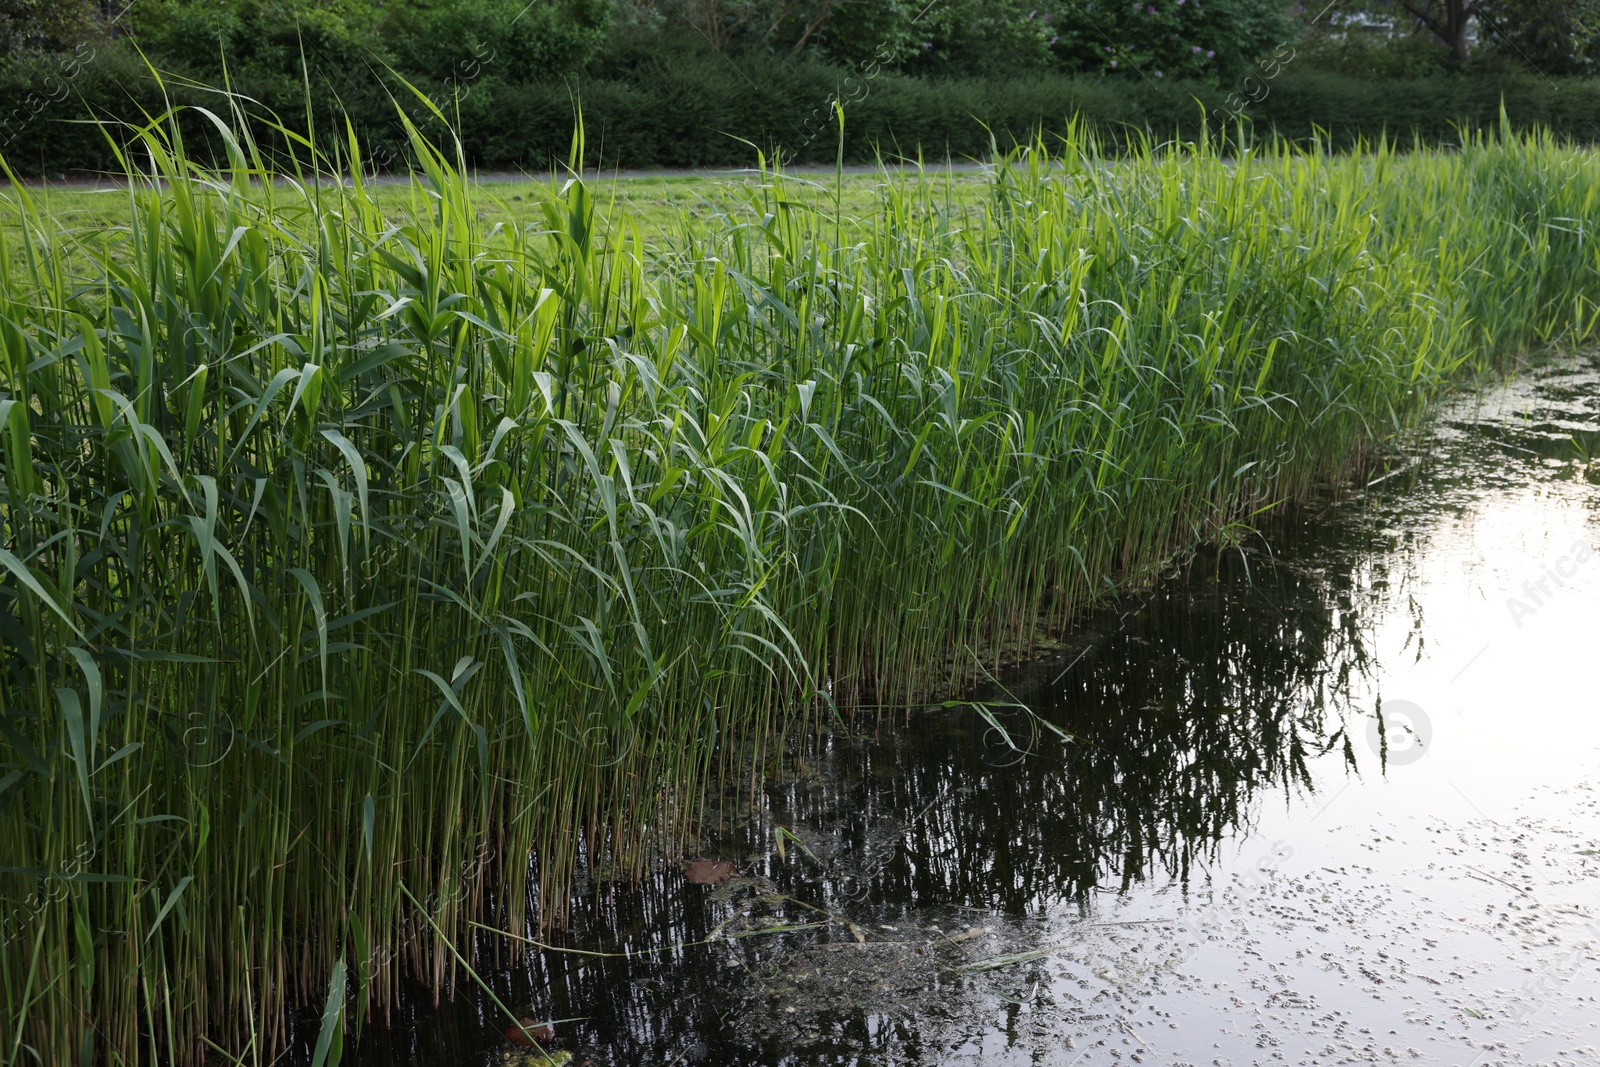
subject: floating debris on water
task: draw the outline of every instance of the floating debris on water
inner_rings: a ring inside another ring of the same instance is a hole
[[[543,1054],[518,1050],[503,1050],[501,1060],[508,1067],[567,1067],[573,1060],[572,1053],[565,1051],[554,1052]]]
[[[691,861],[686,867],[685,876],[691,882],[708,885],[719,885],[729,880],[735,873],[735,867],[731,862],[723,860],[701,860]]]
[[[536,1043],[545,1043],[555,1040],[555,1032],[552,1026],[531,1018],[522,1018],[505,1029],[504,1036],[515,1044],[532,1047]]]

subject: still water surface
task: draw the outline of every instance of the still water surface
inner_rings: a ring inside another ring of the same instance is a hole
[[[708,830],[703,855],[734,861],[740,875],[717,888],[688,883],[674,866],[643,887],[583,886],[579,922],[563,943],[617,957],[547,953],[489,977],[502,1000],[534,1017],[553,1020],[574,1065],[1071,1064],[1600,1064],[1600,552],[1600,358],[1562,359],[1449,408],[1410,467],[1336,506],[1309,510],[1088,623],[1060,656],[1003,679],[1005,691],[1071,740],[1016,713],[937,712],[867,735],[817,741],[801,774],[770,782],[752,818],[730,816]],[[364,1037],[359,1064],[469,1065],[520,1062],[500,1032],[506,1023],[478,991],[436,1009],[425,995]]]

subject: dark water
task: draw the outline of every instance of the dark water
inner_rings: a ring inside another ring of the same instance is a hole
[[[1449,410],[1411,467],[1335,507],[1301,514],[1090,622],[1060,656],[1009,676],[992,698],[1028,707],[933,712],[868,734],[817,741],[799,774],[769,783],[752,818],[731,806],[704,841],[703,855],[734,861],[740,875],[718,888],[689,883],[672,867],[644,886],[586,885],[567,945],[612,957],[548,952],[487,978],[513,1010],[557,1022],[557,1044],[577,1065],[700,1064],[1600,1064],[1600,553],[1600,364],[1591,356],[1533,371]],[[506,1022],[478,990],[437,1009],[422,995],[386,1028],[370,1027],[354,1060],[361,1064],[461,1065],[524,1062],[500,1034]]]

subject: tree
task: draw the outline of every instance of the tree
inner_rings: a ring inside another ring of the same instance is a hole
[[[482,73],[500,80],[534,81],[567,75],[583,67],[607,41],[614,12],[614,0],[547,0],[538,4],[522,0],[413,0],[391,9],[381,32],[398,70],[409,76],[420,75],[446,80],[470,80]]]
[[[1469,58],[1470,45],[1469,28],[1473,5],[1472,0],[1394,0],[1394,5],[1447,46],[1460,62]]]
[[[98,0],[0,0],[0,46],[7,54],[24,51],[64,50],[96,34],[102,19]]]
[[[133,36],[143,48],[162,62],[173,62],[198,75],[217,76],[225,65],[236,71],[298,80],[305,64],[313,69],[341,75],[369,64],[375,56],[380,10],[361,0],[145,0],[129,9]]]
[[[1480,42],[1506,58],[1523,63],[1548,76],[1600,74],[1600,0],[1476,0],[1473,6],[1480,23]]]
[[[388,4],[365,0],[144,0],[130,9],[136,38],[158,61],[171,62],[204,77],[218,77],[224,64],[242,74],[299,80],[306,64],[314,75],[348,87],[354,72],[391,65],[406,77],[449,79],[475,78],[485,72],[519,81],[568,74],[584,65],[607,40],[615,0],[389,0]]]
[[[1255,58],[1293,35],[1280,0],[1015,0],[622,0],[636,24],[642,8],[650,8],[658,24],[678,25],[719,50],[813,53],[852,67],[872,63],[928,75],[986,76],[1049,68],[1088,73],[1144,73],[1149,77],[1184,77],[1216,81],[1242,78]]]
[[[962,0],[785,0],[621,0],[624,23],[688,31],[684,39],[702,41],[718,51],[759,51],[795,55],[813,52],[850,65],[891,57],[897,60],[911,52],[919,38],[916,22],[935,8],[968,2]]]
[[[1180,77],[1217,83],[1237,83],[1250,72],[1253,61],[1295,35],[1279,0],[1089,0],[1085,3],[1062,5],[1046,15],[1052,26],[1051,47],[1060,64],[1071,71],[1110,73],[1136,73],[1148,78]]]
[[[1006,74],[1052,66],[1051,38],[1055,36],[1052,17],[1038,0],[944,0],[926,6],[926,12],[910,28],[912,41],[904,67],[915,72],[976,76]]]
[[[1481,53],[1528,67],[1549,76],[1600,73],[1600,0],[1343,0],[1338,6],[1347,35],[1357,24],[1390,21],[1404,33],[1424,36],[1446,47],[1458,65]],[[1301,6],[1300,15],[1310,14],[1315,0]]]

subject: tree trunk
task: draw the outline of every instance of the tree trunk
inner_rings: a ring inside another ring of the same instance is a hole
[[[1449,36],[1446,41],[1458,59],[1464,61],[1468,59],[1469,51],[1467,0],[1447,0],[1447,23]]]
[[[1468,32],[1471,15],[1468,9],[1470,0],[1445,0],[1441,3],[1436,0],[1398,0],[1398,6],[1414,17],[1420,26],[1425,27],[1450,49],[1459,60],[1465,61],[1469,56],[1470,46]]]

